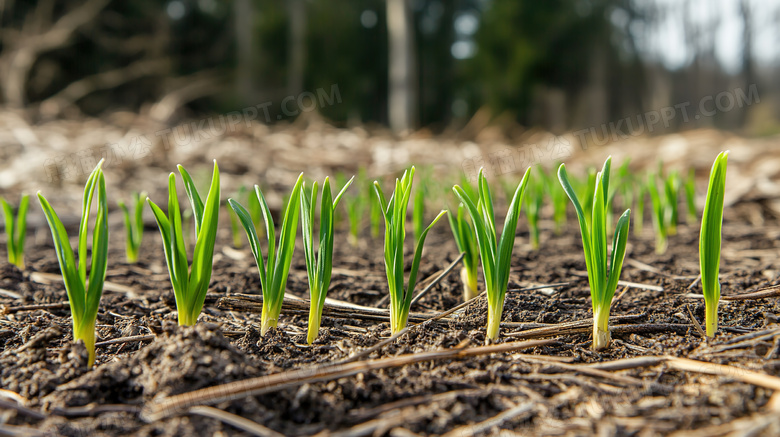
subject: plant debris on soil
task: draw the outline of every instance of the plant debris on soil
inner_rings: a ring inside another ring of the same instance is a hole
[[[98,335],[96,367],[88,370],[85,346],[72,343],[70,314],[51,239],[43,223],[32,220],[24,273],[3,261],[0,275],[0,434],[61,436],[318,435],[352,436],[473,435],[512,432],[522,435],[620,435],[655,436],[780,435],[780,351],[780,222],[764,200],[749,199],[732,202],[725,212],[721,274],[720,333],[709,342],[696,329],[704,319],[704,303],[698,281],[698,226],[681,223],[665,254],[656,256],[648,216],[644,234],[630,233],[626,261],[612,310],[613,343],[604,351],[591,351],[591,307],[580,237],[572,214],[562,235],[554,235],[552,221],[542,220],[541,249],[532,251],[524,218],[520,220],[498,346],[484,346],[487,303],[482,295],[451,314],[441,315],[462,303],[462,289],[456,270],[442,278],[412,309],[411,326],[391,341],[389,322],[377,320],[376,310],[387,309],[387,285],[382,263],[382,243],[365,229],[357,246],[349,245],[345,226],[337,231],[332,282],[328,297],[344,308],[323,315],[321,333],[313,345],[306,345],[306,313],[293,303],[284,307],[279,327],[260,337],[260,314],[251,308],[259,298],[259,276],[248,248],[232,249],[226,210],[221,219],[211,285],[197,326],[177,327],[174,302],[160,240],[154,225],[148,221],[138,264],[126,264],[118,209],[112,209],[110,261],[97,324]],[[419,273],[421,289],[459,256],[447,225],[439,224],[429,235]],[[293,298],[308,299],[306,271],[299,240],[286,292]],[[225,396],[174,411],[155,410],[169,399],[195,399],[192,392],[213,387]],[[228,391],[267,377],[262,393],[238,394]],[[345,376],[336,371],[351,366],[365,369]],[[759,290],[763,291],[746,299],[730,298]],[[247,308],[232,307],[240,297]]]

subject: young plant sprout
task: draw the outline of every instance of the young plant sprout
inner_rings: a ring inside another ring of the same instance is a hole
[[[357,194],[344,197],[344,202],[347,213],[348,223],[349,227],[348,240],[351,246],[357,247],[359,242],[359,234],[363,216],[368,198],[363,196],[363,193],[359,192]],[[336,177],[337,184],[343,186],[347,186],[347,179],[343,174],[339,173]],[[334,226],[338,226],[338,220],[339,214],[334,215]],[[349,183],[355,178],[353,176]]]
[[[78,236],[78,265],[76,261],[65,227],[50,204],[39,191],[38,198],[50,228],[60,268],[67,293],[72,316],[73,336],[74,342],[83,341],[88,352],[88,366],[93,366],[95,359],[95,324],[106,274],[108,251],[108,233],[106,191],[105,179],[101,168],[103,161],[102,159],[90,175],[86,183],[83,196],[81,217]],[[96,195],[97,215],[92,234],[92,249],[89,276],[87,276],[87,243],[90,213],[92,208],[92,200]]]
[[[596,184],[597,174],[597,170],[592,167],[588,167],[588,173],[587,178],[584,184],[579,186],[582,193],[582,197],[584,198],[583,208],[585,208],[584,212],[588,221],[592,218],[592,211],[589,209],[592,207]]]
[[[498,339],[500,324],[509,277],[510,262],[515,240],[516,229],[525,189],[528,183],[530,171],[529,166],[516,189],[509,205],[500,239],[496,235],[495,219],[492,198],[488,183],[481,168],[478,175],[478,198],[471,197],[462,187],[457,185],[452,188],[470,213],[474,228],[482,265],[488,304],[487,333],[487,341]]]
[[[412,216],[413,234],[415,239],[418,239],[423,230],[424,224],[425,200],[426,195],[424,185],[419,185],[417,190],[415,190],[413,203]]]
[[[666,204],[668,208],[667,217],[667,231],[668,235],[676,235],[677,231],[678,217],[678,203],[680,179],[679,173],[675,171],[671,171],[664,182],[664,187],[666,199]]]
[[[230,219],[231,231],[233,246],[237,249],[241,249],[243,244],[242,243],[242,239],[240,233],[240,229],[241,227],[235,213],[232,208],[228,208],[229,217]],[[238,191],[236,197],[242,200],[247,189],[244,186],[241,186]]]
[[[256,196],[253,196],[251,192],[248,194],[247,209],[254,224],[256,229],[260,236],[263,229],[260,225],[263,217],[262,209],[258,200]]]
[[[374,187],[373,182],[367,176],[365,169],[361,167],[356,180],[356,184],[358,187],[358,195],[363,197],[365,206],[368,210],[369,230],[371,238],[378,238],[380,233],[380,226],[382,219],[381,209],[377,198],[374,193]]]
[[[348,181],[334,199],[331,191],[329,179],[325,177],[320,207],[319,240],[318,248],[315,255],[314,227],[316,206],[318,197],[318,186],[316,180],[313,184],[310,201],[305,188],[305,184],[301,185],[300,200],[304,253],[307,271],[310,295],[310,308],[307,340],[308,344],[312,344],[318,335],[325,300],[331,280],[334,239],[334,211],[348,187],[352,184],[354,177]]]
[[[143,212],[144,200],[147,196],[147,192],[138,193],[134,191],[131,195],[131,205],[133,209],[132,214],[127,206],[122,200],[118,201],[118,205],[122,210],[126,232],[126,259],[128,263],[137,263],[138,256],[143,236]]]
[[[466,175],[462,173],[461,178],[461,187],[466,193],[470,198],[475,199],[479,197],[478,191],[477,189]],[[448,187],[448,192],[450,189]]]
[[[213,255],[217,232],[220,202],[220,182],[218,166],[215,159],[210,187],[205,202],[201,198],[189,173],[179,164],[178,169],[182,177],[187,195],[191,204],[195,227],[195,240],[191,267],[188,262],[182,225],[182,218],[176,188],[176,178],[174,172],[170,173],[168,180],[168,215],[147,197],[147,202],[150,206],[157,222],[163,243],[170,278],[175,297],[179,326],[194,326],[202,309],[211,278]]]
[[[294,250],[300,207],[301,188],[303,181],[303,173],[298,178],[296,183],[283,210],[282,223],[277,249],[275,246],[276,236],[273,217],[259,186],[255,184],[255,195],[262,211],[268,243],[267,248],[267,262],[263,257],[259,238],[250,214],[240,203],[233,199],[228,199],[228,203],[237,215],[245,231],[259,271],[263,300],[261,319],[261,335],[265,335],[270,328],[276,328],[281,310],[290,266]]]
[[[642,233],[643,229],[644,221],[644,215],[646,191],[646,186],[641,183],[636,183],[636,213],[634,223],[636,233]]]
[[[10,263],[16,266],[21,270],[25,269],[24,256],[24,247],[27,230],[27,214],[29,203],[29,195],[25,194],[21,196],[18,208],[15,216],[12,207],[4,198],[0,197],[0,203],[2,206],[7,237],[7,245],[8,259]]]
[[[634,179],[630,169],[630,159],[626,158],[618,170],[618,176],[619,182],[618,186],[621,196],[622,204],[625,208],[629,208],[633,205],[634,189]]]
[[[385,224],[384,257],[387,278],[390,296],[390,316],[391,332],[395,334],[406,327],[425,239],[430,230],[447,211],[441,211],[420,235],[417,242],[413,257],[407,286],[404,288],[404,244],[406,233],[405,229],[408,205],[411,195],[415,166],[405,171],[401,179],[396,179],[395,188],[388,203],[378,181],[374,182],[375,192],[380,205]]]
[[[370,231],[372,238],[378,238],[380,230],[380,226],[382,219],[381,207],[379,201],[375,196],[371,196],[370,194],[373,189],[373,184],[368,184],[369,192],[369,198],[368,196],[369,209]]]
[[[182,232],[185,246],[194,244],[194,241],[192,237],[192,231],[191,233],[193,213],[191,209],[186,209],[181,213],[182,227]]]
[[[593,197],[591,221],[587,220],[585,213],[570,182],[564,164],[560,166],[558,172],[560,182],[574,205],[580,226],[593,307],[593,350],[599,350],[607,347],[611,339],[609,328],[609,317],[610,307],[620,275],[625,254],[630,217],[630,209],[626,210],[618,220],[614,234],[611,255],[611,260],[608,265],[606,218],[606,206],[609,190],[609,180],[611,157],[607,157],[601,172],[597,174]]]
[[[700,256],[701,283],[705,302],[705,314],[706,336],[713,337],[717,333],[718,325],[718,314],[717,309],[720,297],[719,267],[720,259],[722,222],[723,214],[725,185],[728,155],[728,151],[720,153],[716,158],[710,173],[710,177],[706,201],[701,224],[699,252]]]
[[[630,169],[630,159],[626,158],[618,169],[618,181],[612,195],[612,200],[614,200],[615,195],[619,193],[622,208],[630,209],[633,206],[635,190],[635,179]],[[614,214],[612,204],[610,201],[609,210],[608,230],[610,228],[612,223]]]
[[[533,250],[538,250],[540,246],[539,241],[540,234],[539,227],[539,220],[540,214],[543,204],[544,195],[543,176],[541,173],[541,167],[540,169],[539,179],[533,178],[528,182],[528,195],[524,196],[526,211],[526,215],[528,219],[529,230],[531,243]]]
[[[553,210],[554,231],[556,235],[560,235],[566,223],[566,216],[568,199],[565,192],[560,185],[551,174],[546,171],[543,171],[544,177],[544,183],[545,189],[552,200]]]
[[[431,177],[431,169],[425,166],[420,173],[420,182],[414,191],[412,215],[413,234],[415,240],[419,238],[424,228],[424,219],[426,207],[426,201],[428,197],[429,189],[433,186],[434,181]]]
[[[697,213],[695,201],[695,170],[691,168],[684,184],[684,189],[686,198],[687,214],[688,222],[693,223],[697,220]]]
[[[351,246],[356,247],[358,246],[359,238],[359,234],[362,215],[363,205],[362,199],[358,196],[348,196],[345,200],[345,208],[346,206],[349,225],[349,230],[348,239]]]
[[[449,222],[455,241],[460,252],[464,253],[463,262],[463,266],[460,272],[460,276],[463,287],[463,293],[464,301],[468,301],[478,295],[478,261],[479,252],[473,229],[465,215],[465,208],[461,202],[458,207],[456,216],[450,211],[448,215]]]
[[[667,207],[666,202],[666,197],[661,195],[658,189],[656,174],[652,173],[648,176],[647,189],[650,195],[652,211],[652,220],[656,238],[655,251],[658,254],[664,254],[667,248],[667,228],[666,211]]]

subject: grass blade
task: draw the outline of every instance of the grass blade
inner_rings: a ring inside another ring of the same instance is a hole
[[[720,153],[716,158],[711,170],[706,202],[702,218],[699,247],[700,255],[701,282],[706,308],[706,335],[713,338],[717,331],[718,323],[717,308],[720,297],[720,284],[718,279],[721,247],[721,238],[727,164],[729,151]]]
[[[64,226],[51,205],[39,191],[38,198],[50,229],[71,309],[74,341],[83,341],[88,352],[88,366],[93,366],[95,359],[95,323],[106,273],[108,248],[108,234],[106,196],[106,185],[101,167],[102,159],[89,176],[82,198],[82,215],[79,227],[78,241],[80,265],[78,267]],[[93,231],[91,266],[89,276],[89,282],[86,281],[86,246],[91,202],[97,192],[97,217]]]
[[[630,218],[630,210],[626,210],[618,221],[613,238],[611,262],[607,263],[607,217],[610,206],[609,183],[611,157],[607,157],[601,172],[596,175],[592,187],[593,192],[585,198],[592,199],[591,218],[589,222],[569,179],[568,175],[563,164],[559,167],[558,174],[561,185],[575,207],[579,221],[587,270],[594,316],[593,323],[593,349],[598,350],[606,347],[611,340],[608,326],[610,305],[619,279],[625,254]]]
[[[193,324],[201,312],[212,274],[213,255],[217,232],[220,204],[220,179],[218,166],[215,159],[211,183],[204,207],[201,213],[201,221],[200,226],[195,226],[198,231],[192,261],[191,271],[188,282],[187,311]],[[199,198],[198,194],[193,185],[192,190],[193,196]],[[179,167],[183,177],[186,173],[180,165]]]

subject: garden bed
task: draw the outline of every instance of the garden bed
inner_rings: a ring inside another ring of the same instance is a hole
[[[645,211],[645,231],[635,232],[633,215],[622,279],[612,311],[613,342],[601,352],[591,351],[591,303],[580,235],[572,211],[561,235],[554,235],[548,204],[542,212],[540,250],[532,251],[525,214],[521,211],[499,343],[484,347],[487,303],[483,295],[454,312],[463,302],[457,266],[412,307],[411,327],[393,339],[384,314],[389,302],[381,241],[364,228],[356,247],[350,246],[345,222],[337,230],[333,275],[319,339],[307,346],[305,300],[285,303],[279,329],[260,337],[259,276],[249,248],[233,249],[227,210],[222,209],[211,285],[197,326],[177,327],[174,299],[157,227],[148,211],[139,263],[126,265],[122,221],[114,202],[135,190],[148,190],[153,201],[165,200],[165,176],[179,163],[207,177],[211,158],[217,158],[223,175],[223,202],[241,186],[262,183],[275,213],[299,171],[319,180],[340,170],[353,175],[361,165],[373,176],[395,174],[410,162],[434,166],[439,184],[458,182],[468,156],[506,150],[510,143],[519,156],[547,141],[542,133],[530,131],[511,139],[488,135],[431,137],[422,133],[400,141],[363,128],[337,129],[317,122],[306,125],[256,126],[196,144],[168,149],[157,143],[142,155],[106,162],[111,234],[107,282],[100,307],[96,367],[87,370],[87,349],[72,344],[71,318],[50,233],[33,198],[24,273],[6,263],[4,233],[0,242],[0,431],[12,435],[283,435],[479,435],[511,430],[521,435],[779,435],[780,391],[774,386],[780,373],[780,286],[780,190],[775,140],[744,140],[710,130],[631,140],[585,151],[574,149],[568,161],[574,174],[612,154],[617,162],[631,156],[633,168],[652,168],[659,156],[678,169],[696,167],[700,190],[712,159],[720,150],[731,149],[721,268],[720,333],[707,343],[692,320],[704,321],[704,303],[698,281],[698,224],[681,224],[664,255],[656,255],[649,211]],[[70,167],[62,175],[53,165],[76,162],[86,152],[103,150],[106,139],[155,138],[154,129],[142,120],[128,128],[99,120],[55,120],[21,128],[17,119],[0,114],[0,123],[33,131],[36,141],[20,145],[10,133],[0,140],[6,146],[0,168],[4,195],[14,204],[20,192],[41,190],[52,202],[73,236],[78,222],[79,191],[87,174]],[[444,220],[436,225],[426,241],[417,290],[422,290],[459,256],[450,230]],[[288,297],[308,298],[306,271],[299,238],[287,287]]]
[[[491,432],[501,428],[538,435],[660,435],[679,430],[686,435],[718,435],[749,428],[770,436],[780,430],[777,395],[771,403],[772,390],[740,381],[740,374],[717,376],[678,369],[670,363],[649,361],[621,371],[586,366],[628,358],[668,356],[689,358],[772,375],[780,375],[780,341],[778,297],[721,301],[721,333],[708,344],[696,330],[690,317],[703,321],[704,305],[698,283],[698,228],[682,225],[664,255],[655,255],[651,231],[631,236],[622,280],[635,283],[613,304],[613,345],[599,353],[591,351],[590,301],[578,230],[571,225],[559,236],[552,234],[552,222],[542,221],[542,248],[532,252],[522,218],[510,276],[510,290],[565,283],[557,286],[507,293],[501,344],[539,338],[553,341],[499,353],[429,360],[401,366],[386,363],[356,375],[317,382],[287,378],[262,394],[213,404],[216,409],[235,414],[266,428],[267,435],[311,435],[323,432],[339,435],[398,435]],[[283,310],[280,328],[264,338],[259,335],[260,315],[247,311],[229,311],[232,299],[259,291],[259,278],[250,251],[229,248],[229,232],[220,233],[211,285],[200,324],[189,329],[175,326],[175,305],[157,231],[148,226],[138,265],[123,264],[122,226],[114,226],[106,288],[98,320],[97,360],[95,369],[86,370],[86,350],[71,344],[70,316],[50,238],[30,238],[26,272],[4,264],[0,272],[2,388],[21,394],[27,404],[5,417],[8,429],[32,428],[58,435],[186,435],[241,434],[226,418],[214,418],[215,409],[181,410],[168,417],[151,417],[154,405],[168,397],[226,383],[298,370],[327,373],[334,363],[362,362],[455,348],[474,351],[483,344],[487,305],[483,297],[444,319],[415,326],[392,342],[370,350],[389,336],[389,324],[355,316],[323,317],[323,332],[312,346],[305,345],[306,316]],[[780,270],[777,222],[769,221],[762,227],[747,226],[744,219],[755,209],[753,204],[740,204],[726,212],[722,269],[723,296],[741,294],[779,284]],[[367,307],[387,308],[381,240],[364,235],[356,248],[348,245],[345,230],[338,233],[330,298]],[[448,226],[440,224],[429,237],[419,277],[431,279],[458,257]],[[463,302],[457,270],[442,279],[411,310],[425,317],[433,317]],[[306,298],[307,281],[299,244],[288,284],[288,294]]]

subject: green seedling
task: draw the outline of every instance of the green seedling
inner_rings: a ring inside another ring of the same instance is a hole
[[[655,251],[658,254],[662,254],[666,251],[668,243],[667,223],[666,214],[667,207],[666,203],[667,197],[660,194],[657,184],[657,179],[656,174],[652,173],[648,176],[647,189],[650,195],[652,211],[652,220],[656,238]]]
[[[195,228],[195,240],[191,266],[188,262],[181,214],[176,187],[176,175],[171,172],[168,179],[168,210],[167,214],[147,197],[147,202],[150,206],[157,222],[160,231],[170,278],[175,297],[179,325],[184,326],[194,325],[202,310],[212,273],[214,247],[217,233],[220,203],[220,182],[218,166],[215,159],[210,187],[204,204],[189,173],[181,165],[177,166],[191,205]]]
[[[687,218],[689,223],[694,223],[697,219],[697,211],[695,201],[695,170],[691,168],[685,181],[684,185],[684,189],[686,198],[687,214]]]
[[[461,182],[460,186],[470,198],[474,199],[478,199],[479,197],[478,189],[472,183],[469,179],[465,174],[461,174]],[[448,191],[452,190],[448,187]]]
[[[565,192],[555,178],[551,174],[546,171],[543,171],[544,177],[544,184],[545,190],[552,201],[553,213],[554,231],[556,235],[560,235],[566,223],[567,217],[566,218],[568,199]]]
[[[526,214],[528,221],[531,244],[534,250],[538,250],[540,246],[540,241],[539,220],[544,198],[543,175],[539,166],[539,178],[532,178],[528,183],[528,193],[524,197],[526,210]]]
[[[623,207],[629,209],[633,205],[635,186],[634,178],[630,170],[630,159],[626,159],[618,170],[618,188],[621,198]]]
[[[137,263],[139,252],[143,237],[144,226],[143,221],[143,213],[144,201],[147,196],[146,192],[138,193],[134,191],[131,195],[131,204],[133,211],[131,212],[123,200],[118,201],[118,205],[122,210],[126,232],[126,259],[128,263]]]
[[[678,203],[680,180],[679,173],[675,171],[671,171],[664,182],[664,187],[667,209],[667,231],[668,235],[676,235],[677,231],[678,217]]]
[[[242,242],[241,233],[240,235],[241,226],[237,217],[235,213],[232,208],[227,208],[228,210],[230,221],[233,246],[237,249],[241,249],[243,245]],[[241,186],[236,194],[236,198],[243,199],[247,189],[243,186]],[[256,227],[256,222],[254,221],[254,217],[250,214],[253,222]]]
[[[468,220],[462,202],[457,209],[457,214],[453,214],[450,210],[448,217],[450,226],[459,251],[464,254],[463,261],[463,266],[460,271],[460,277],[463,287],[463,295],[464,301],[468,301],[478,295],[478,274],[479,252],[472,225]]]
[[[378,180],[374,182],[375,192],[380,205],[385,224],[384,255],[384,260],[390,296],[390,316],[391,332],[395,334],[406,327],[423,248],[424,242],[429,231],[447,211],[441,211],[422,233],[418,239],[412,260],[410,272],[406,288],[404,285],[404,244],[406,233],[405,229],[408,205],[411,194],[415,168],[411,168],[405,171],[401,179],[396,179],[395,190],[387,202]]]
[[[637,183],[636,186],[636,213],[634,221],[634,225],[636,233],[642,233],[643,229],[644,222],[644,218],[645,200],[647,194],[647,190],[645,184]]]
[[[10,263],[16,266],[21,270],[25,270],[24,255],[24,247],[27,231],[27,214],[29,203],[29,195],[25,194],[21,196],[19,206],[15,215],[12,207],[4,198],[0,197],[0,203],[2,206],[7,237],[7,245],[8,259]]]
[[[249,212],[239,202],[229,198],[228,203],[237,215],[245,231],[259,271],[263,300],[261,316],[261,335],[265,335],[269,329],[277,327],[283,301],[295,244],[300,207],[301,188],[303,181],[303,174],[301,174],[291,192],[282,217],[282,224],[278,244],[278,250],[275,246],[276,240],[275,226],[273,218],[264,196],[259,186],[255,185],[255,195],[262,211],[267,239],[267,261],[263,257],[259,237]]]
[[[50,229],[71,310],[74,342],[83,341],[88,353],[88,366],[93,366],[95,359],[95,325],[106,274],[108,253],[108,233],[106,191],[105,179],[101,168],[103,161],[102,159],[90,175],[86,183],[83,196],[81,217],[78,236],[78,265],[76,261],[65,227],[50,204],[39,191],[38,198]],[[91,259],[89,274],[87,277],[87,243],[90,213],[91,213],[93,197],[96,197],[97,215],[93,229]]]
[[[310,295],[310,308],[307,339],[308,344],[312,344],[318,335],[321,322],[322,313],[332,274],[334,238],[335,233],[334,224],[334,212],[346,190],[352,184],[354,177],[348,181],[334,199],[331,191],[329,179],[325,177],[320,207],[319,236],[319,244],[315,252],[314,227],[316,206],[318,198],[318,186],[316,180],[313,184],[309,201],[309,196],[305,188],[305,184],[301,185],[301,192],[300,197],[303,243]]]
[[[511,258],[515,240],[516,229],[525,190],[529,180],[530,166],[515,190],[508,209],[500,239],[497,238],[492,196],[487,181],[481,168],[478,177],[478,197],[471,197],[463,187],[456,185],[453,189],[470,214],[475,232],[483,269],[488,305],[487,332],[486,337],[489,342],[498,339],[501,318],[508,284]]]
[[[263,215],[261,206],[256,196],[252,195],[252,193],[249,193],[247,203],[247,209],[258,234],[262,237],[263,228],[261,225]]]
[[[356,247],[358,246],[359,240],[360,228],[364,205],[360,195],[353,196],[347,196],[345,199],[345,207],[347,211],[349,229],[348,240],[351,246]]]
[[[430,176],[430,168],[423,168],[420,175],[420,182],[414,192],[412,215],[412,220],[414,239],[418,239],[424,228],[424,219],[426,206],[429,190],[433,184],[433,181]]]
[[[613,238],[611,260],[608,264],[606,215],[611,157],[607,157],[601,172],[596,176],[591,213],[591,221],[587,220],[585,213],[570,182],[563,163],[559,168],[558,173],[560,182],[573,204],[579,221],[592,301],[593,315],[593,350],[599,350],[607,347],[611,339],[609,328],[609,315],[611,303],[619,280],[625,254],[630,218],[630,209],[626,210],[618,220]]]
[[[717,156],[711,169],[706,201],[702,218],[699,244],[701,279],[702,288],[705,301],[705,317],[706,335],[711,338],[718,332],[718,305],[720,298],[721,285],[718,279],[721,247],[725,185],[728,155],[729,151],[724,151]]]
[[[374,196],[370,196],[368,201],[370,210],[369,211],[370,229],[370,233],[373,238],[379,238],[380,227],[382,220],[382,213],[380,204],[378,199]],[[373,184],[368,186],[369,190],[373,191]]]
[[[351,246],[357,247],[359,242],[359,238],[362,220],[368,198],[364,197],[362,192],[358,192],[357,194],[345,196],[343,200],[346,209],[349,229],[348,240]],[[347,185],[347,178],[340,172],[336,177],[337,184],[343,186]],[[337,212],[333,219],[337,228],[339,214]],[[350,181],[356,178],[353,177]]]
[[[418,187],[414,194],[412,214],[413,235],[415,239],[418,239],[423,230],[424,224],[425,202],[425,189]]]
[[[584,212],[585,212],[587,220],[590,220],[592,216],[592,211],[589,211],[593,204],[593,199],[595,190],[597,175],[597,171],[594,167],[589,167],[587,177],[584,184],[580,185],[580,190],[584,199],[583,207],[585,208]]]

